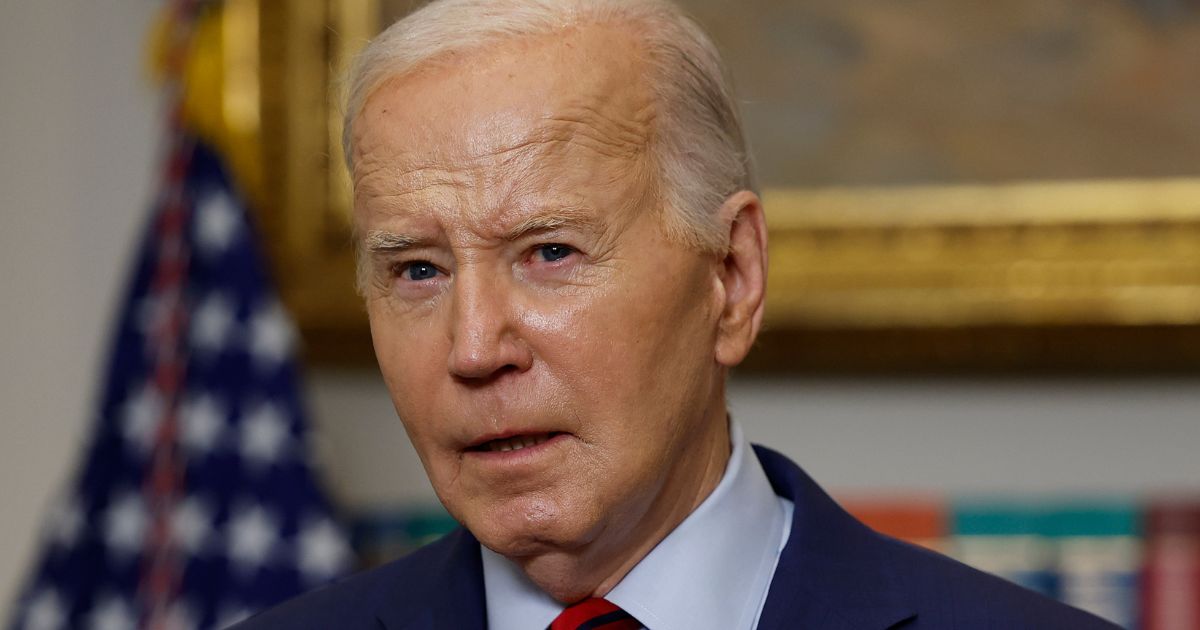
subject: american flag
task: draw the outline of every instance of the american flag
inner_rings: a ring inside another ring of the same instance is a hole
[[[145,238],[118,326],[93,434],[76,478],[45,523],[41,557],[16,608],[13,628],[102,630],[219,628],[341,575],[351,563],[349,548],[313,478],[307,460],[305,424],[293,351],[296,334],[270,285],[245,212],[215,151],[179,132],[166,169],[164,190]]]

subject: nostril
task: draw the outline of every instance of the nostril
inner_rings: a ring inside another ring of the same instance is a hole
[[[481,364],[476,364],[468,367],[459,365],[459,369],[454,370],[454,377],[461,382],[481,384],[492,382],[508,374],[515,374],[521,372],[521,368],[517,364],[507,363],[493,369],[491,369]]]
[[[447,367],[451,375],[459,379],[468,380],[489,380],[499,375],[509,373],[518,373],[529,368],[532,363],[532,354],[526,345],[510,331],[498,334],[493,337],[477,335],[473,337],[469,335],[460,335],[452,337]]]

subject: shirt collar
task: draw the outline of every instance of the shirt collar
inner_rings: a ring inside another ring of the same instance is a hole
[[[732,451],[725,473],[715,490],[673,531],[650,552],[606,597],[641,621],[650,630],[675,630],[705,628],[752,628],[769,585],[783,540],[787,515],[743,435],[739,424],[730,420]],[[547,627],[564,607],[536,587],[514,563],[484,547],[482,553],[488,624],[494,630],[524,630]]]

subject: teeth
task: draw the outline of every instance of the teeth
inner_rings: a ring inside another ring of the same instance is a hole
[[[534,435],[518,436],[502,440],[495,440],[488,443],[488,449],[492,452],[503,452],[514,451],[544,443],[550,439],[550,434],[540,434]]]

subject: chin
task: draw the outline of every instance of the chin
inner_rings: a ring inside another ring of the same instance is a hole
[[[566,509],[554,503],[535,499],[518,498],[507,500],[476,513],[463,522],[482,544],[495,552],[510,558],[540,556],[550,553],[567,551],[585,544],[596,527],[587,525],[588,513]]]
[[[558,546],[548,541],[509,532],[499,532],[494,535],[490,532],[484,532],[483,535],[476,535],[482,545],[499,554],[515,561],[524,558],[539,557],[559,550]]]

